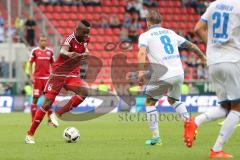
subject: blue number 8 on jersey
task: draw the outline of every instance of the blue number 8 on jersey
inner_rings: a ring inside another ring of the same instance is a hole
[[[172,44],[171,43],[171,38],[170,40],[169,36],[165,35],[160,37],[161,42],[164,46],[164,49],[167,54],[173,54],[174,53],[174,49]]]

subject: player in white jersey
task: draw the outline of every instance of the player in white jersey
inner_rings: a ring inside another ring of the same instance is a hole
[[[204,122],[210,121],[226,117],[225,121],[221,129],[215,144],[211,150],[209,157],[212,158],[232,158],[233,156],[224,152],[223,149],[223,144],[227,142],[240,120],[240,0],[218,0],[213,2],[202,16],[200,20],[195,27],[195,31],[199,36],[207,45],[207,63],[209,67],[209,76],[211,81],[215,87],[218,98],[221,106],[213,110],[208,111],[205,113],[200,115],[186,123],[185,132],[185,141],[188,145],[188,148],[192,146],[196,129]]]
[[[183,121],[186,121],[189,117],[185,104],[179,101],[181,94],[181,87],[183,83],[184,79],[184,72],[183,70],[179,52],[178,47],[188,48],[198,54],[200,58],[204,61],[206,60],[204,55],[198,47],[184,38],[176,34],[174,31],[167,29],[161,27],[161,16],[156,10],[150,10],[146,18],[148,29],[145,33],[141,34],[139,38],[139,51],[138,56],[139,70],[139,80],[141,83],[144,73],[144,65],[146,62],[146,57],[148,57],[153,72],[149,81],[145,87],[145,93],[147,97],[145,104],[146,104],[147,119],[149,126],[152,131],[153,137],[145,142],[149,145],[160,145],[161,143],[158,126],[158,113],[155,105],[158,99],[167,93],[168,98],[168,102],[173,106],[176,111],[181,117]]]

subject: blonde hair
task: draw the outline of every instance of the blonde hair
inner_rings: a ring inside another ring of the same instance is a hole
[[[147,15],[146,16],[146,21],[151,23],[152,25],[159,24],[162,22],[162,17],[157,10],[149,10]]]

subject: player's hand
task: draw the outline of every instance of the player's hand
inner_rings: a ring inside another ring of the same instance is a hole
[[[76,52],[69,52],[67,56],[72,59],[77,58],[79,54]]]
[[[80,59],[81,57],[81,61],[86,61],[88,57],[88,52],[84,52],[86,53],[82,53]]]
[[[138,74],[138,82],[140,86],[144,84],[144,82],[145,72],[143,71],[139,71]]]
[[[81,61],[85,61],[87,59],[88,55],[88,53],[84,53],[80,54],[76,52],[70,52],[70,54],[68,56],[71,58],[76,59],[80,59]]]
[[[32,84],[33,82],[34,84],[35,80],[34,76],[30,76],[30,80]]]
[[[202,56],[204,57],[201,57],[201,61],[205,66],[207,62],[206,56]]]

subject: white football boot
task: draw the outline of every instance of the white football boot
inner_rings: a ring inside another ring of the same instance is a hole
[[[25,143],[28,144],[35,144],[35,142],[33,136],[27,135],[25,139]]]
[[[48,125],[51,126],[58,127],[59,125],[59,124],[56,118],[54,113],[53,113],[49,116]]]

